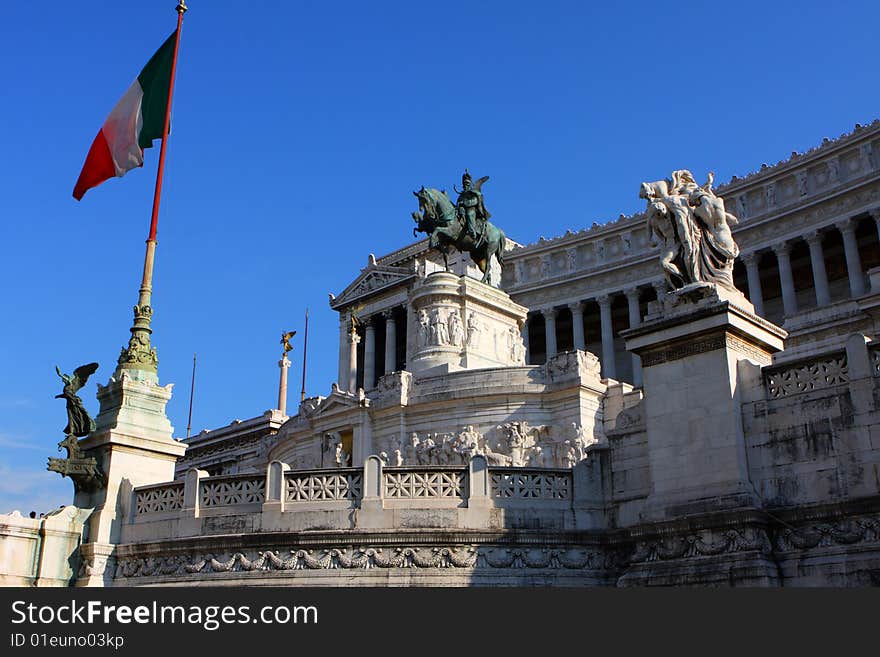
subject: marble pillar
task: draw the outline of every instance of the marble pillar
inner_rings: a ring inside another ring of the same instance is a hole
[[[629,288],[624,291],[628,302],[629,328],[637,328],[641,323],[641,317],[639,301],[639,292],[638,288]],[[632,361],[633,381],[633,385],[637,387],[642,385],[641,359],[636,353],[631,354]]]
[[[573,344],[575,349],[585,351],[586,349],[583,322],[583,302],[569,304],[572,316],[573,336]]]
[[[546,352],[546,358],[549,359],[557,355],[556,324],[556,316],[557,312],[555,308],[550,308],[542,310],[545,320]]]
[[[790,316],[797,313],[797,303],[790,261],[790,246],[786,241],[772,247],[777,257],[783,301],[784,311],[784,316]]]
[[[756,314],[760,316],[764,316],[763,297],[760,277],[759,266],[760,256],[757,252],[742,254],[742,259],[746,267],[747,273],[750,300],[754,306]]]
[[[396,323],[393,310],[388,310],[383,312],[383,316],[385,320],[385,351],[384,374],[388,374],[396,370]]]
[[[855,223],[850,217],[835,224],[842,234],[849,280],[851,296],[856,297],[863,295],[865,291],[864,276],[862,272],[861,263],[855,233]]]
[[[830,295],[826,270],[822,246],[822,235],[817,229],[806,234],[805,238],[809,246],[811,262],[817,306],[822,307],[830,304]]]
[[[600,310],[601,333],[602,347],[602,377],[608,379],[617,379],[615,360],[611,311],[611,300],[610,296],[606,294],[597,298]]]
[[[364,366],[364,389],[369,390],[373,389],[375,382],[375,363],[376,359],[375,346],[375,331],[374,318],[371,317],[366,320],[365,333]]]

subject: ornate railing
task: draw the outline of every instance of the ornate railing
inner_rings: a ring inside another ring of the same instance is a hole
[[[491,494],[493,498],[508,499],[549,500],[570,500],[572,496],[572,474],[570,470],[555,470],[516,468],[490,468],[490,478]]]
[[[383,473],[383,487],[384,497],[390,499],[409,499],[452,498],[462,499],[467,479],[467,469],[463,467],[435,467],[425,468],[386,468]]]
[[[257,473],[252,474],[230,475],[205,478],[199,482],[199,493],[200,505],[204,508],[251,504],[262,504],[265,500],[265,475]]]
[[[360,499],[362,495],[362,487],[363,470],[359,468],[329,470],[305,472],[301,471],[287,472],[285,476],[286,482],[286,502],[297,502],[347,500],[351,501]]]
[[[177,511],[183,509],[184,493],[184,482],[173,481],[168,483],[141,487],[135,489],[135,515],[139,515]]]
[[[835,386],[849,382],[846,352],[839,352],[808,361],[764,369],[764,374],[767,392],[770,399],[776,399],[792,395]]]

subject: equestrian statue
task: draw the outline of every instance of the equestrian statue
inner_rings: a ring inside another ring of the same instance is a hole
[[[413,194],[419,199],[419,211],[411,213],[417,225],[413,230],[414,237],[419,231],[430,235],[429,247],[439,250],[443,256],[445,266],[448,271],[448,253],[451,246],[462,252],[467,252],[483,274],[482,282],[491,285],[490,274],[491,256],[495,256],[500,266],[504,267],[503,255],[506,245],[506,238],[503,231],[488,221],[490,214],[485,208],[481,187],[489,179],[487,175],[474,182],[467,169],[462,177],[462,189],[454,205],[445,190],[423,187]]]

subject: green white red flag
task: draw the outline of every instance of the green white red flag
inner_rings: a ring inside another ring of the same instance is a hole
[[[143,165],[143,149],[152,147],[153,140],[163,138],[164,121],[168,104],[171,75],[178,30],[175,30],[155,53],[111,112],[92,144],[73,192],[73,197],[80,201],[86,191],[113,177],[121,177],[130,170]]]

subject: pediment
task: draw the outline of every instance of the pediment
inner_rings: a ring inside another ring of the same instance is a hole
[[[416,274],[409,268],[379,265],[373,260],[349,286],[337,297],[331,298],[330,305],[335,311],[362,298],[367,297],[384,290],[392,288],[413,278]]]
[[[363,404],[366,400],[360,396],[341,390],[334,383],[333,390],[329,396],[321,400],[314,409],[309,414],[309,419],[316,419],[322,416],[352,409],[357,408]]]

